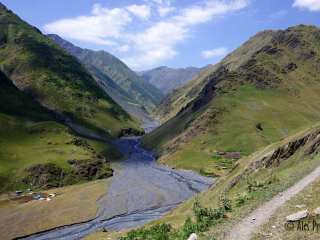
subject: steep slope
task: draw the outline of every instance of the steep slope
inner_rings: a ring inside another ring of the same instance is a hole
[[[307,187],[311,183],[320,178],[320,127],[319,123],[284,139],[261,149],[247,157],[241,159],[233,165],[227,174],[217,179],[214,185],[208,190],[185,202],[165,216],[147,227],[131,231],[123,239],[127,240],[142,237],[146,239],[187,239],[191,233],[196,232],[200,239],[219,239],[223,240],[238,239],[251,239],[250,236],[258,225],[274,212],[279,210],[284,203]],[[309,231],[289,231],[284,229],[285,219],[283,215],[277,222],[269,221],[269,228],[260,233],[262,234],[253,239],[279,239],[279,236],[268,233],[280,231],[285,235],[283,239],[318,239],[315,232]],[[314,195],[306,195],[304,201],[295,202],[293,206],[293,212],[299,211],[297,205],[306,204],[306,200],[315,207],[310,209],[318,208],[319,193],[313,188]],[[91,239],[102,239],[108,237],[106,233],[93,235]],[[311,217],[303,221],[312,221],[315,217]],[[306,207],[302,205],[302,209]]]
[[[225,154],[238,155],[247,155],[264,146],[285,137],[303,127],[319,121],[320,117],[320,97],[318,93],[320,89],[320,78],[318,73],[320,68],[320,31],[317,27],[300,25],[283,31],[267,31],[260,33],[251,39],[240,48],[228,56],[220,63],[203,72],[198,79],[178,91],[180,95],[172,102],[179,105],[169,105],[168,109],[169,115],[176,115],[153,132],[144,138],[145,144],[156,149],[161,157],[160,160],[172,166],[189,168],[217,174],[221,174],[230,166],[233,159],[225,160],[221,157]]]
[[[0,7],[0,69],[17,87],[30,95],[48,109],[56,112],[60,117],[69,122],[73,121],[93,130],[117,136],[121,129],[130,126],[135,128],[136,124],[123,109],[119,106],[104,92],[76,59],[63,51],[54,43],[35,28],[29,25],[9,10],[3,4]]]
[[[13,85],[11,81],[0,71],[0,183],[0,192],[17,189],[30,188],[44,188],[61,186],[88,180],[96,179],[97,176],[104,177],[110,176],[112,172],[106,159],[112,159],[116,157],[115,152],[107,144],[85,139],[74,135],[68,128],[57,122],[51,112],[46,109],[33,99],[27,94],[22,92]],[[85,168],[95,168],[99,174],[97,175],[85,173]],[[72,159],[78,164],[77,168],[68,161]],[[79,173],[81,167],[82,174]]]
[[[157,88],[145,81],[134,72],[120,60],[112,55],[104,51],[95,51],[81,48],[74,45],[58,36],[50,33],[49,37],[69,53],[79,59],[87,69],[95,78],[98,83],[104,88],[109,95],[125,109],[136,116],[139,116],[140,112],[145,109],[150,112],[160,101],[163,95]]]
[[[272,31],[265,31],[258,34],[250,39],[239,48],[230,54],[219,63],[215,65],[211,65],[201,71],[194,79],[183,86],[176,89],[171,93],[164,98],[159,106],[155,109],[154,114],[157,118],[164,122],[175,116],[179,111],[195,98],[197,97],[202,89],[210,79],[209,77],[211,73],[215,72],[221,66],[228,66],[230,70],[235,69],[250,59],[253,54],[268,43],[271,40],[273,33]]]
[[[159,89],[164,93],[167,94],[171,92],[175,89],[183,85],[195,77],[202,69],[200,68],[193,67],[181,68],[175,69],[164,66],[146,71],[141,72],[137,73],[142,76],[145,80],[153,85]]]

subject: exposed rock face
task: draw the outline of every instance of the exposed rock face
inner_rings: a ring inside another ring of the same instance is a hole
[[[113,171],[110,167],[109,163],[106,159],[102,158],[96,158],[98,159],[80,160],[69,160],[70,168],[66,169],[63,169],[55,164],[51,163],[45,164],[37,164],[25,169],[25,176],[22,180],[23,183],[30,185],[36,188],[50,188],[63,186],[71,184],[76,182],[83,181],[89,181],[97,179],[101,179],[110,177],[113,175]]]
[[[252,162],[242,174],[235,177],[226,188],[225,191],[227,191],[233,187],[244,177],[254,171],[258,169],[265,168],[270,168],[279,166],[281,163],[289,158],[299,151],[303,150],[304,155],[313,155],[318,153],[320,149],[320,130],[316,129],[303,136],[293,140],[277,148],[264,156],[263,157]]]
[[[26,174],[26,176],[21,180],[26,184],[31,185],[37,187],[43,187],[47,188],[54,187],[58,187],[60,184],[61,179],[63,179],[65,175],[65,173],[63,169],[52,163],[47,163],[49,164],[40,164],[34,165],[30,167],[25,170]]]
[[[95,159],[93,160],[71,160],[68,162],[70,163],[73,169],[73,173],[77,178],[87,180],[101,179],[105,178],[110,177],[114,174],[112,170],[105,159]]]
[[[264,167],[269,168],[273,166],[277,166],[283,161],[284,161],[289,158],[293,155],[300,149],[306,145],[309,144],[305,150],[305,154],[308,155],[312,154],[318,151],[319,150],[320,142],[320,130],[314,132],[292,141],[285,145],[280,147],[272,152],[272,153],[264,157],[259,161],[255,162],[255,166],[254,168],[263,166]]]
[[[286,218],[287,221],[290,222],[298,221],[305,218],[309,215],[308,210],[303,210],[288,216]]]
[[[140,131],[136,129],[130,128],[125,128],[126,129],[122,129],[120,132],[119,137],[137,136],[141,136],[144,135],[144,131]]]

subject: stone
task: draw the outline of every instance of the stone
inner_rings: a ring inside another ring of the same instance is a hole
[[[304,211],[300,211],[290,215],[286,217],[286,219],[289,223],[290,222],[298,221],[305,218],[309,215],[308,210],[302,210]]]
[[[316,208],[313,212],[316,216],[320,215],[320,207]]]
[[[294,207],[299,208],[301,209],[305,207],[305,204],[300,204],[302,205],[297,205]]]
[[[197,240],[198,238],[198,236],[194,233],[193,233],[189,236],[188,240]]]

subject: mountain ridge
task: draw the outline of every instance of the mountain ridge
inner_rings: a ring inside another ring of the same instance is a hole
[[[191,67],[179,68],[172,68],[165,66],[160,66],[153,69],[148,70],[139,72],[137,73],[141,76],[148,82],[152,84],[162,91],[162,92],[166,94],[170,93],[175,89],[185,84],[193,78],[201,71],[206,67],[200,68],[189,66]]]
[[[190,168],[198,171],[202,168],[208,168],[212,171],[218,171],[215,167],[206,166],[215,151],[230,151],[240,152],[244,155],[249,154],[263,146],[284,137],[305,125],[309,125],[319,121],[318,104],[320,100],[316,92],[320,85],[320,80],[316,72],[320,69],[319,51],[320,30],[314,26],[299,25],[285,30],[275,31],[265,31],[257,34],[219,63],[202,72],[198,77],[173,93],[168,99],[163,101],[158,110],[158,117],[163,119],[163,125],[150,134],[144,137],[144,143],[151,148],[155,148],[160,156],[160,160],[174,167]]]
[[[109,177],[113,174],[110,165],[110,160],[119,159],[119,154],[111,143],[113,139],[117,138],[123,129],[131,128],[140,129],[137,121],[133,119],[100,88],[96,82],[76,58],[68,54],[38,30],[24,21],[2,4],[0,8],[0,93],[0,140],[1,144],[0,155],[0,192],[28,188],[42,189],[63,186],[96,179]],[[97,135],[100,141],[96,141]]]
[[[69,53],[77,58],[86,68],[92,75],[103,89],[119,104],[128,112],[138,118],[140,114],[147,115],[143,111],[151,112],[163,97],[162,93],[154,86],[146,82],[133,71],[123,62],[111,54],[103,50],[97,51],[87,49],[83,49],[67,41],[55,34],[49,34],[48,37]]]

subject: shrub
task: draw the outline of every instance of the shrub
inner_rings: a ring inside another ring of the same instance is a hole
[[[199,233],[207,231],[209,227],[215,224],[217,220],[221,219],[224,215],[227,209],[231,209],[231,205],[229,200],[227,200],[225,205],[217,209],[205,208],[201,206],[198,200],[196,200],[193,206],[193,211],[197,220],[194,222],[190,217],[186,219],[185,223],[181,228],[176,230],[172,229],[171,225],[167,224],[159,224],[147,229],[143,228],[136,230],[130,231],[125,237],[121,237],[120,240],[184,240],[188,238],[192,233]],[[210,236],[209,240],[214,240],[214,238]]]
[[[238,194],[235,200],[236,204],[236,206],[240,207],[241,206],[248,200],[248,198],[247,194]]]

